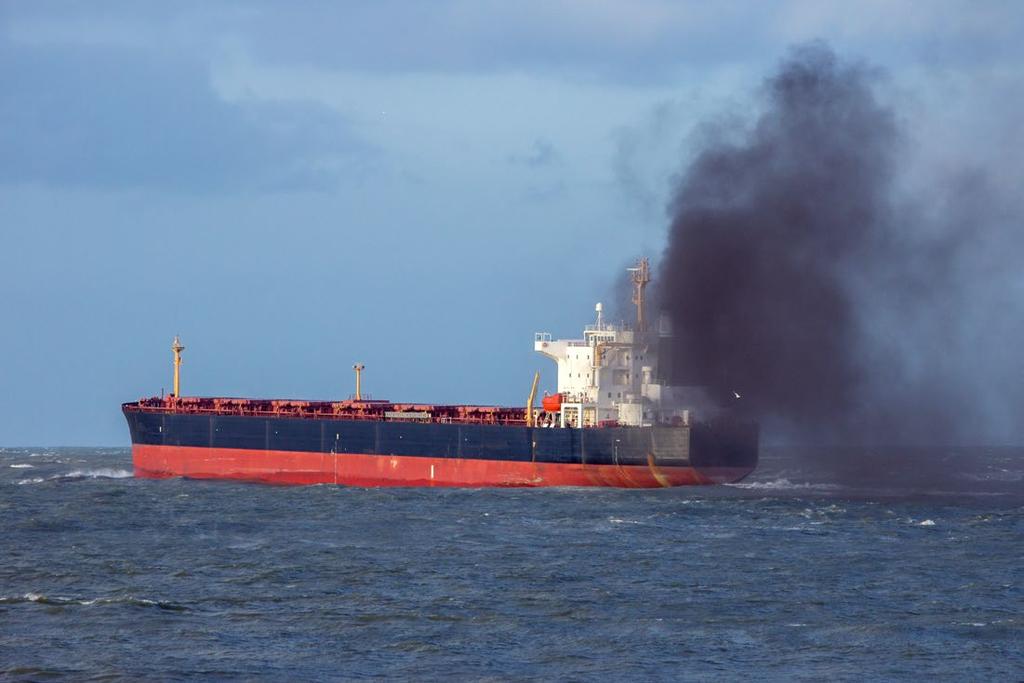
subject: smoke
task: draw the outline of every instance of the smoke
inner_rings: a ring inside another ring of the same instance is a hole
[[[1020,439],[1024,371],[1020,351],[1007,351],[1023,340],[1022,283],[1016,263],[1021,245],[1021,211],[995,195],[981,171],[966,170],[957,177],[914,190],[910,165],[910,143],[895,111],[880,100],[877,92],[882,73],[864,64],[842,61],[827,46],[817,43],[796,48],[764,84],[762,113],[746,127],[712,122],[678,182],[670,206],[671,230],[656,280],[659,302],[674,324],[673,365],[678,383],[706,385],[722,402],[763,419],[777,433],[805,439],[897,443]]]

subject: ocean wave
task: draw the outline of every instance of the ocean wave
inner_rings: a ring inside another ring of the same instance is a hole
[[[841,489],[840,485],[823,483],[815,484],[805,482],[803,483],[795,483],[785,478],[780,478],[769,481],[756,482],[744,482],[725,485],[730,487],[748,490],[790,490],[833,491]]]
[[[16,463],[8,466],[14,469],[23,469],[34,468],[35,466],[31,464],[25,463]]]
[[[132,472],[124,469],[104,468],[89,470],[74,470],[70,472],[61,474],[56,474],[45,478],[39,477],[34,477],[20,480],[16,482],[18,485],[39,484],[46,482],[73,482],[86,480],[105,479],[117,479],[130,478],[134,476]]]
[[[91,470],[75,470],[66,474],[51,477],[51,479],[96,479],[100,478],[107,479],[113,479],[128,478],[133,476],[132,472],[124,469],[102,468]]]
[[[177,611],[187,611],[187,607],[175,603],[136,597],[131,595],[106,597],[86,598],[55,596],[49,596],[38,593],[30,592],[19,596],[6,596],[0,597],[0,605],[9,604],[35,603],[48,605],[65,606],[125,605],[143,607],[155,607],[166,610]]]
[[[1002,491],[986,491],[964,490],[926,490],[919,493],[923,496],[948,497],[952,498],[957,497],[994,497],[1012,495],[1012,492]]]
[[[991,470],[982,474],[966,473],[959,476],[964,479],[981,482],[1011,482],[1009,483],[1024,481],[1024,471],[1001,468],[997,470]]]

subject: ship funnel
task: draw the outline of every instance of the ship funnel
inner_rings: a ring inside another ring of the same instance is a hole
[[[597,325],[597,329],[600,330],[602,325],[603,304],[599,302],[595,304],[595,308],[597,319],[596,321]]]

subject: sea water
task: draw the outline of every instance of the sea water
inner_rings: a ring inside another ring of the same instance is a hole
[[[899,449],[766,449],[758,471],[741,485],[660,490],[570,489],[494,490],[280,487],[220,481],[134,479],[128,449],[7,449],[0,450],[0,677],[15,679],[313,679],[380,678],[682,680],[1022,680],[1024,671],[1024,449],[919,449],[909,456]]]

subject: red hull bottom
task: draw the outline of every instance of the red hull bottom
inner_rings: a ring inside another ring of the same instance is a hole
[[[333,484],[368,487],[387,486],[423,487],[516,487],[565,486],[647,488],[728,483],[738,481],[751,472],[751,468],[704,468],[659,466],[652,459],[647,466],[592,465],[355,454],[328,454],[303,452],[146,445],[133,445],[133,461],[136,477],[161,478],[178,476],[207,479],[228,479],[292,485]]]

